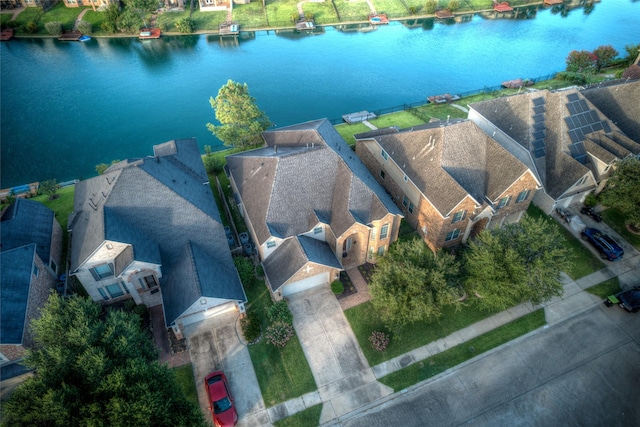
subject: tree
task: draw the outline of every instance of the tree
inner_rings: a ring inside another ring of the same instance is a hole
[[[391,247],[388,254],[379,260],[371,279],[370,290],[372,298],[372,303],[390,329],[396,330],[407,324],[420,320],[434,320],[441,316],[443,307],[456,304],[461,296],[461,289],[458,282],[459,264],[451,254],[441,251],[434,254],[419,238],[409,241],[399,241]]]
[[[457,11],[460,7],[460,1],[458,0],[450,0],[448,4],[448,9],[452,12]]]
[[[118,21],[120,14],[120,9],[119,2],[113,2],[107,7],[104,12],[104,19],[101,25],[102,29],[111,34],[117,33],[118,29]]]
[[[594,50],[593,54],[596,56],[596,67],[598,71],[610,64],[612,60],[616,58],[619,54],[617,50],[610,45],[603,45]]]
[[[62,33],[63,29],[62,27],[62,23],[58,21],[51,21],[46,23],[45,24],[45,28],[50,35],[53,35],[58,36]]]
[[[625,46],[625,51],[627,55],[625,58],[625,62],[627,65],[631,65],[637,58],[639,54],[640,56],[640,44],[630,44]]]
[[[187,34],[193,32],[195,28],[195,24],[193,20],[191,18],[187,17],[183,17],[175,22],[175,26],[177,30],[181,33]]]
[[[563,285],[560,279],[560,272],[566,269],[568,252],[563,246],[560,234],[548,221],[542,218],[536,219],[526,215],[519,223],[511,224],[499,229],[483,230],[469,245],[464,254],[467,290],[477,296],[481,307],[490,311],[504,310],[514,305],[528,301],[536,305],[563,294]]]
[[[119,162],[121,161],[116,159],[115,159],[109,164],[101,163],[95,166],[95,168],[96,172],[100,175],[104,173],[110,166]]]
[[[616,168],[612,175],[609,179],[605,188],[601,195],[601,200],[603,204],[620,210],[626,218],[626,222],[636,230],[640,230],[640,160],[634,157],[627,157],[618,163]]]
[[[149,28],[146,21],[146,14],[151,13],[158,8],[158,0],[123,0],[126,8],[130,11],[135,13],[139,17],[143,24],[145,28]]]
[[[35,374],[16,389],[3,407],[3,425],[27,426],[206,426],[198,407],[187,400],[172,371],[157,362],[155,349],[146,332],[140,329],[138,315],[116,310],[104,311],[103,307],[86,298],[79,297],[64,299],[52,294],[41,312],[41,317],[31,324],[36,346],[26,354],[25,365],[35,370]]]
[[[50,180],[47,180],[39,184],[38,193],[49,195],[48,200],[53,200],[58,197],[56,197],[57,190],[61,187],[59,185],[54,178]]]
[[[257,106],[254,98],[250,96],[247,84],[242,84],[229,80],[219,91],[217,97],[210,97],[210,103],[215,112],[215,117],[221,123],[220,127],[207,122],[207,128],[226,145],[240,146],[241,147],[261,143],[261,133],[270,127],[271,123],[265,114]]]
[[[91,23],[91,22],[83,20],[82,20],[78,22],[77,26],[78,32],[79,30],[82,34],[86,34],[88,35],[92,34],[93,27]]]
[[[435,0],[427,0],[425,4],[425,12],[428,14],[432,14],[436,12],[438,6],[438,2]]]
[[[597,58],[594,54],[586,50],[578,51],[573,50],[566,59],[566,65],[567,63],[566,71],[580,73],[591,72],[595,69]]]

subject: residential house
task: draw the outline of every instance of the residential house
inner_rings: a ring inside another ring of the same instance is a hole
[[[465,120],[446,124],[438,122],[403,131],[392,128],[356,135],[356,152],[370,171],[391,195],[404,214],[407,221],[415,227],[432,250],[465,242],[469,236],[489,227],[501,227],[504,223],[518,222],[541,183],[529,168],[488,136],[473,122]]]
[[[81,7],[85,7],[92,6],[94,11],[99,10],[103,10],[107,8],[110,4],[119,3],[117,0],[63,0],[66,7],[71,8]]]
[[[233,0],[199,0],[200,11],[204,12],[213,11],[228,11],[228,16],[231,16],[233,5]]]
[[[33,338],[28,328],[31,320],[39,317],[39,309],[44,306],[49,294],[55,287],[57,277],[62,265],[62,230],[51,210],[42,204],[31,200],[18,198],[2,212],[0,226],[1,243],[0,262],[0,303],[2,308],[0,312],[0,365],[22,358],[25,349],[33,345]]]
[[[154,157],[126,160],[111,166],[102,175],[77,183],[75,193],[74,210],[69,219],[72,245],[70,274],[77,277],[93,300],[108,303],[131,298],[138,304],[144,304],[148,307],[162,306],[166,325],[180,335],[183,326],[229,310],[243,311],[246,297],[228,247],[221,219],[211,191],[196,141],[194,138],[171,141],[154,146]]]
[[[337,278],[340,270],[376,261],[376,257],[383,255],[397,238],[402,215],[385,191],[370,175],[364,166],[327,119],[321,119],[262,133],[266,144],[263,148],[227,156],[227,171],[237,202],[259,254],[274,300],[303,290],[328,283]]]
[[[46,11],[52,8],[59,1],[57,0],[20,0],[22,7],[42,7],[44,11]]]
[[[613,121],[608,118],[582,93],[576,87],[552,92],[545,90],[531,92],[479,102],[470,105],[469,117],[511,153],[522,161],[539,177],[544,189],[536,194],[533,202],[545,212],[550,213],[557,207],[566,207],[574,203],[581,203],[590,192],[602,189],[617,160],[626,156],[640,154],[640,145],[627,136]],[[624,96],[626,102],[636,102],[635,110],[637,115],[637,98]],[[622,91],[638,91],[634,86],[627,86]]]

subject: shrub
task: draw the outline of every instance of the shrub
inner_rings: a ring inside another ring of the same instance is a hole
[[[241,281],[244,286],[248,286],[253,282],[254,274],[254,266],[252,262],[248,259],[243,257],[234,257],[233,260]]]
[[[60,35],[62,32],[62,23],[57,21],[53,21],[45,23],[45,28],[50,35]]]
[[[336,280],[331,283],[331,289],[334,294],[339,295],[343,293],[344,291],[344,286],[340,280]]]
[[[240,320],[243,335],[246,341],[250,343],[255,343],[259,339],[261,332],[261,327],[260,320],[257,315],[253,312],[248,312],[246,316]]]
[[[283,323],[292,324],[293,317],[291,313],[285,300],[281,300],[270,306],[268,310],[268,316],[272,323],[282,322]]]
[[[209,156],[204,156],[203,160],[206,170],[208,174],[217,174],[222,171],[224,166],[224,162],[221,158],[217,157]]]
[[[82,20],[77,24],[77,28],[82,34],[86,34],[88,35],[92,34],[92,25],[90,22]]]
[[[451,12],[453,12],[459,9],[460,7],[460,1],[458,0],[450,0],[448,4],[448,7]]]
[[[133,310],[133,312],[137,314],[142,318],[144,318],[147,314],[148,310],[146,306],[143,304],[139,304],[138,306],[137,304]]]
[[[585,206],[590,207],[596,206],[598,202],[597,203],[597,198],[593,193],[589,193],[585,198],[584,203]]]
[[[261,278],[264,277],[264,270],[261,264],[256,267],[256,276]]]
[[[125,311],[126,311],[130,312],[133,311],[136,306],[136,302],[133,299],[129,299],[125,301],[124,306]]]
[[[381,352],[385,351],[389,343],[389,337],[386,333],[378,331],[373,331],[369,338],[368,338],[372,345],[374,349]]]
[[[33,34],[37,32],[38,30],[38,24],[36,20],[32,19],[33,20],[30,20],[25,24],[23,28],[26,33]]]
[[[190,18],[186,17],[180,19],[176,21],[175,26],[180,33],[188,34],[193,32],[195,28],[195,24],[194,23]]]
[[[427,0],[425,6],[425,12],[428,14],[432,14],[436,11],[438,6],[438,2],[435,0]]]
[[[276,322],[267,328],[266,337],[272,345],[279,347],[284,347],[287,343],[294,335],[294,331],[292,325],[287,323],[281,322]]]
[[[412,6],[410,7],[409,8],[409,14],[413,15],[417,13],[417,8],[418,7]]]

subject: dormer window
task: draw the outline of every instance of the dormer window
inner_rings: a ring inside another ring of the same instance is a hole
[[[315,227],[313,231],[314,235],[317,234],[319,234],[323,232],[323,227],[321,226],[317,226],[319,227]]]
[[[276,246],[276,242],[274,240],[270,240],[268,241],[267,242],[267,248],[274,248]]]

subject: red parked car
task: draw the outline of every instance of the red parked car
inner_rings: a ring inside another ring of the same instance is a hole
[[[205,378],[204,382],[209,402],[209,407],[212,413],[214,422],[217,427],[235,426],[237,422],[238,418],[226,376],[221,371],[217,371],[210,374]]]

